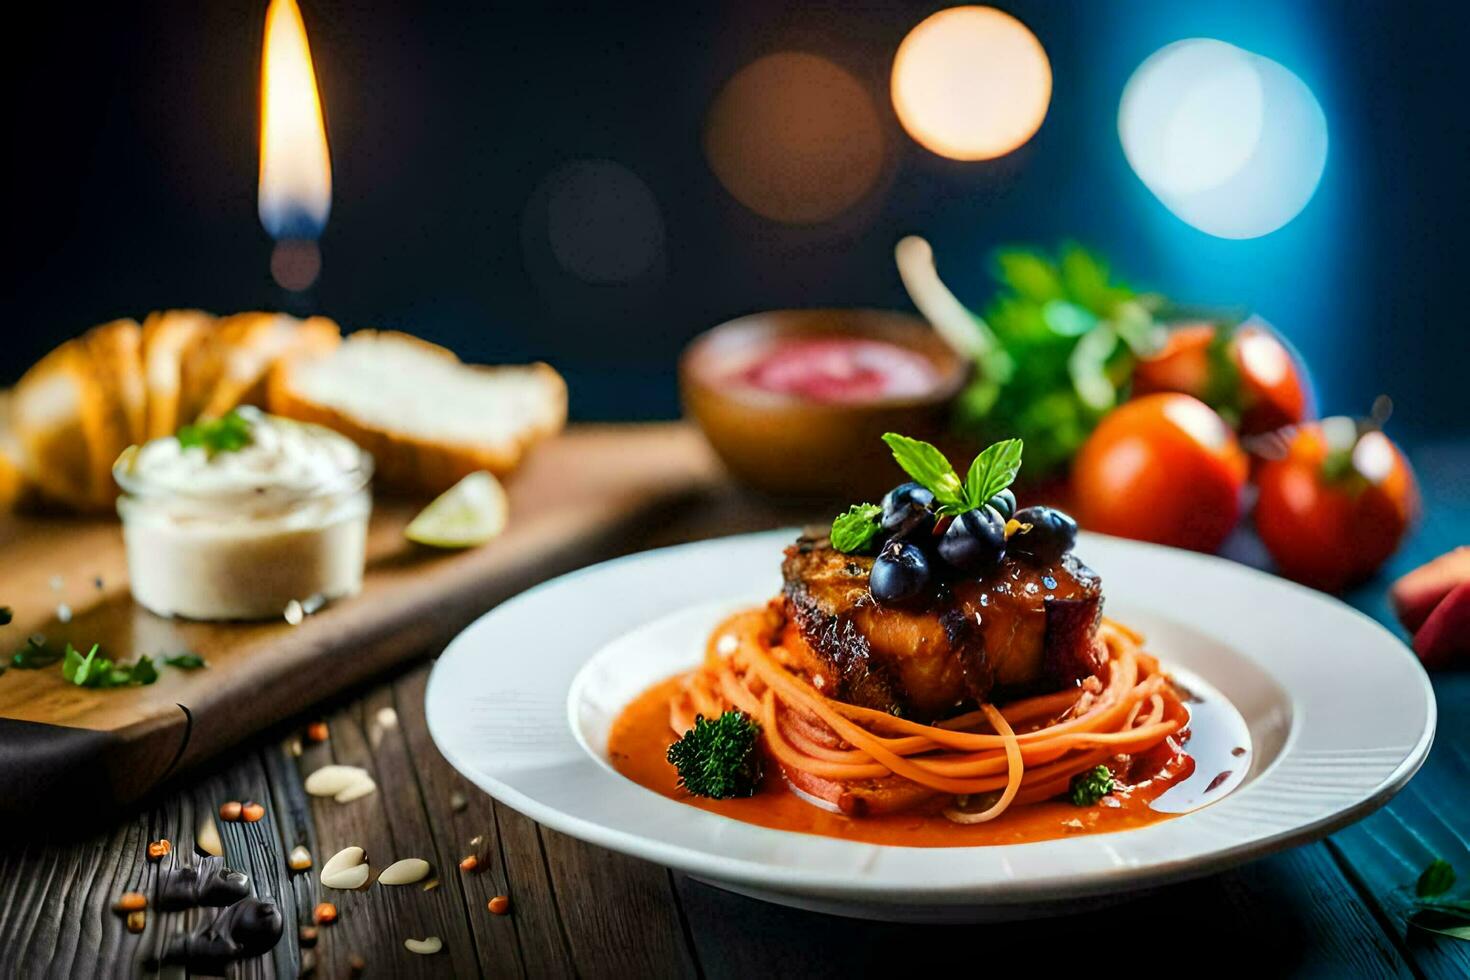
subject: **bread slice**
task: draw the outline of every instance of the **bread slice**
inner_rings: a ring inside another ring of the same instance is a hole
[[[0,390],[0,510],[14,509],[24,504],[34,490],[25,475],[21,460],[21,448],[13,428],[13,394],[8,390]]]
[[[323,317],[313,317],[303,322],[283,314],[245,313],[223,319],[218,323],[216,352],[220,370],[212,389],[199,410],[200,417],[219,417],[241,404],[263,404],[267,397],[266,379],[271,368],[278,360],[303,354],[329,351],[340,343],[340,329],[335,322]]]
[[[180,416],[185,358],[213,327],[214,316],[198,310],[171,310],[152,313],[145,320],[142,327],[142,361],[147,400],[146,420],[143,441],[173,434],[187,419]]]
[[[377,483],[388,488],[427,494],[441,493],[470,473],[482,469],[503,476],[515,468],[530,445],[560,430],[566,420],[567,392],[562,376],[546,364],[503,367],[467,366],[446,349],[400,332],[364,330],[349,335],[340,347],[328,353],[281,361],[271,373],[268,406],[273,413],[329,426],[352,439],[375,456]]]
[[[99,397],[97,419],[88,433],[91,493],[99,507],[110,503],[116,497],[116,488],[111,473],[113,464],[124,449],[142,439],[146,415],[146,400],[141,363],[141,328],[132,319],[119,319],[93,328],[81,338],[90,363],[94,387]]]
[[[106,405],[84,344],[80,339],[64,342],[25,373],[15,387],[11,407],[14,440],[20,456],[18,462],[26,479],[46,498],[80,510],[96,510],[105,505],[101,493],[94,490],[91,446],[106,427]]]

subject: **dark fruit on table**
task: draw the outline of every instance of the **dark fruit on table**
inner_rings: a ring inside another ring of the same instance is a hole
[[[922,550],[915,545],[898,540],[893,540],[886,544],[876,559],[870,573],[869,587],[874,598],[883,603],[898,603],[912,598],[920,594],[930,582],[931,573],[928,559]]]
[[[1008,520],[1015,514],[1017,506],[1016,498],[1013,492],[1008,488],[999,492],[988,501],[989,505],[997,510],[1004,519]]]
[[[1074,519],[1062,511],[1047,506],[1032,506],[1017,512],[1013,517],[1021,526],[1008,538],[1007,547],[1010,552],[1035,562],[1045,564],[1057,561],[1074,546],[1078,527]]]
[[[881,527],[890,533],[910,531],[917,522],[930,515],[928,510],[934,499],[933,493],[915,481],[900,485],[889,491],[881,501]]]
[[[984,573],[998,565],[1006,552],[1005,520],[995,508],[988,505],[958,515],[946,530],[938,545],[939,556],[948,564],[959,571],[975,574]]]

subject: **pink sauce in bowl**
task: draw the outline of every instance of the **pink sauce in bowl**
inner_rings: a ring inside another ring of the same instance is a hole
[[[778,339],[756,355],[751,361],[728,377],[745,387],[797,397],[809,401],[834,404],[851,404],[920,398],[932,393],[942,378],[930,359],[915,351],[887,341],[859,337],[817,336]]]

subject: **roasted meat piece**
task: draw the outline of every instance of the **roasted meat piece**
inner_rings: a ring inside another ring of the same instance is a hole
[[[873,558],[841,554],[822,536],[804,536],[786,550],[783,566],[785,626],[782,644],[795,661],[791,666],[809,674],[823,693],[843,701],[926,721],[945,718],[998,695],[1009,696],[1060,689],[1096,672],[1102,662],[1096,634],[1102,609],[1100,578],[1070,552],[1053,564],[1036,565],[1007,556],[996,571],[980,579],[961,579],[935,586],[930,593],[900,607],[878,604],[867,589]]]

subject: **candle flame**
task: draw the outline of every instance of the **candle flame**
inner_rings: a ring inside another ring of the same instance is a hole
[[[261,114],[258,216],[266,230],[275,239],[316,239],[325,227],[331,204],[331,168],[322,111],[304,23],[296,0],[271,0],[267,9],[261,78]]]

